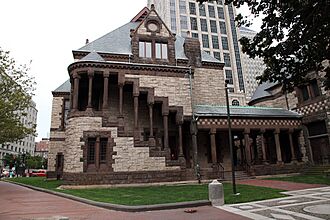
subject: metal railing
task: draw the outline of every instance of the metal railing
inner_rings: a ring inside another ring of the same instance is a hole
[[[221,163],[217,163],[213,165],[215,166],[217,173],[218,171],[219,177],[219,179],[224,179],[224,168],[222,164]]]

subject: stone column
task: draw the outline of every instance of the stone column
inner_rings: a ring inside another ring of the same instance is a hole
[[[308,160],[307,152],[306,147],[306,143],[303,130],[302,129],[299,133],[299,137],[298,141],[299,145],[299,148],[298,148],[302,156],[301,158],[303,162],[307,162]],[[312,160],[310,161],[313,163],[314,163],[313,160],[313,155],[311,155]]]
[[[249,138],[250,133],[250,129],[245,129],[244,132],[244,140],[245,144],[246,160],[247,164],[249,164],[250,166],[251,162],[251,156],[250,141],[250,136]]]
[[[267,162],[266,150],[265,145],[265,139],[264,135],[265,133],[265,129],[262,129],[261,132],[261,140],[262,156],[262,161],[265,165]]]
[[[211,153],[212,163],[214,166],[217,162],[216,141],[215,137],[216,131],[217,130],[213,128],[211,129],[210,130],[210,135],[211,149]]]
[[[124,84],[120,83],[119,85],[118,83],[119,93],[119,103],[118,107],[119,109],[118,108],[119,113],[118,118],[118,132],[124,133],[122,132],[124,132],[124,124],[123,107],[123,88]]]
[[[155,146],[155,142],[153,130],[153,103],[148,103],[149,111],[149,127],[150,131],[149,138],[149,145],[154,146]]]
[[[109,73],[104,73],[103,78],[104,76],[104,80],[103,95],[103,107],[102,105],[103,110],[109,109],[108,108],[108,94],[109,78]]]
[[[122,117],[123,115],[123,84],[120,84],[118,85],[119,89],[119,116]]]
[[[279,136],[280,131],[281,130],[277,129],[274,131],[275,141],[276,146],[277,162],[278,164],[282,164],[283,163],[281,153],[280,139]]]
[[[92,95],[93,79],[94,73],[92,72],[88,72],[89,83],[88,92],[88,102],[87,109],[92,109]]]
[[[164,134],[164,148],[165,150],[169,148],[168,141],[168,113],[163,113],[163,118]]]
[[[243,148],[243,143],[242,138],[243,137],[239,136],[239,140],[240,144],[239,146],[241,155],[241,165],[245,164],[244,163],[245,160],[246,162],[246,154]]]
[[[135,139],[139,139],[138,126],[138,103],[139,105],[138,98],[139,98],[138,94],[133,94],[134,104],[134,137]]]
[[[289,132],[289,138],[291,153],[291,162],[297,162],[297,161],[294,149],[293,141],[292,137],[293,131],[293,129],[290,129]]]
[[[78,110],[78,104],[79,90],[79,86],[80,76],[76,73],[74,73],[73,78],[74,78],[74,82],[73,97],[73,110]]]
[[[100,152],[100,137],[98,137],[96,138],[95,149],[95,164],[96,170],[99,170],[100,164],[100,156],[99,158]]]
[[[183,146],[182,137],[183,139],[182,134],[182,122],[179,122],[178,125],[179,143],[179,157],[184,157],[183,152]]]
[[[73,110],[73,100],[74,88],[74,84],[73,80],[70,79],[71,88],[70,89],[70,111]]]

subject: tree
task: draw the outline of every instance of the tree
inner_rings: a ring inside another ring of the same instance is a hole
[[[28,75],[29,69],[26,65],[17,65],[14,59],[10,57],[9,52],[5,50],[4,52],[0,46],[0,144],[17,141],[27,136],[27,135],[35,133],[35,125],[31,124],[27,126],[21,121],[22,116],[25,116],[28,109],[32,103],[32,98],[36,82],[35,84],[34,78]]]
[[[4,166],[9,166],[10,170],[12,167],[16,167],[15,168],[24,166],[22,159],[22,157],[20,155],[6,154],[2,160],[3,160],[4,164]]]
[[[308,79],[307,74],[312,71],[325,71],[323,78],[326,88],[330,88],[330,68],[328,63],[330,59],[330,3],[326,0],[251,0],[225,0],[225,4],[232,4],[237,7],[247,4],[250,11],[254,17],[263,16],[261,30],[252,41],[244,37],[240,40],[243,52],[246,52],[252,59],[256,56],[263,58],[266,65],[266,68],[262,76],[258,77],[261,81],[268,81],[281,83],[286,82],[289,89]],[[244,25],[249,27],[253,19],[238,13],[236,20],[239,26]],[[196,0],[201,3],[208,0]]]
[[[44,159],[40,156],[35,156],[27,155],[26,160],[26,167],[30,169],[37,169],[44,168]]]

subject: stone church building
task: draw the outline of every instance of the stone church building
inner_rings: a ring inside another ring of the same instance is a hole
[[[62,177],[69,184],[106,184],[160,182],[192,180],[196,179],[196,164],[202,179],[224,178],[226,173],[231,171],[231,163],[228,139],[228,129],[226,108],[224,63],[214,58],[200,49],[200,43],[197,39],[177,36],[168,29],[152,6],[151,9],[145,8],[128,23],[72,52],[75,61],[68,67],[69,80],[53,91],[53,99],[48,162],[48,177]],[[260,96],[254,100],[260,106],[234,106],[230,106],[234,143],[234,162],[237,170],[252,175],[298,171],[308,160],[310,152],[303,134],[303,115],[283,108],[261,107],[265,100]]]

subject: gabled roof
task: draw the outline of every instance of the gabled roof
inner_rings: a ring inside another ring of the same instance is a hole
[[[208,53],[202,50],[201,53],[201,55],[202,61],[209,62],[218,63],[222,63],[222,62],[212,56]]]
[[[91,52],[81,59],[79,60],[84,61],[105,61],[97,52],[93,51],[94,52]]]
[[[141,22],[147,15],[150,11],[147,7],[145,7],[130,21],[133,22]]]
[[[241,26],[240,28],[239,26],[239,30],[242,31],[250,32],[257,33],[257,32],[253,30],[246,27]]]
[[[66,92],[70,93],[71,88],[71,84],[69,79],[66,81],[52,92],[58,92],[58,93],[62,92]]]
[[[230,106],[230,115],[234,117],[244,117],[263,118],[267,117],[276,118],[300,118],[303,117],[299,114],[295,112],[280,108],[257,107],[245,106]],[[201,105],[197,105],[193,108],[197,116],[214,117],[227,117],[227,107],[225,106],[219,106]]]
[[[272,82],[264,82],[258,86],[253,94],[251,100],[250,98],[250,102],[256,101],[257,100],[263,98],[271,97],[273,95],[269,92],[269,88],[270,89],[275,86],[279,84],[278,83]]]
[[[94,56],[98,53],[109,53],[120,54],[131,55],[131,45],[130,30],[136,28],[139,24],[139,22],[130,22],[122,26],[89,43],[77,50],[78,51],[87,52],[91,52]],[[175,53],[176,59],[187,59],[187,58],[184,52],[184,38],[178,35],[177,34],[175,44]],[[204,51],[201,51],[202,61],[218,63],[222,63],[221,62]]]
[[[94,52],[93,54],[89,54],[80,60],[85,60],[104,61],[102,57],[97,57],[100,55],[96,53],[106,53],[128,55],[132,55],[131,44],[131,39],[130,35],[132,30],[136,30],[146,17],[151,11],[145,7],[132,19],[132,21],[114,30],[91,42],[85,45],[77,50],[75,51],[82,52]],[[185,39],[177,34],[175,37],[175,58],[187,60],[187,58],[184,52],[184,46]],[[201,51],[201,57],[202,61],[214,63],[223,63],[209,54],[204,51]],[[166,26],[166,24],[164,24],[168,31],[172,34],[170,30]],[[154,12],[158,15],[156,11]]]
[[[131,29],[135,29],[139,24],[139,22],[130,22],[114,30],[95,40],[89,43],[77,50],[78,51],[90,52],[95,51],[101,53],[127,54],[127,55],[132,54],[131,51],[131,44],[130,31]]]

